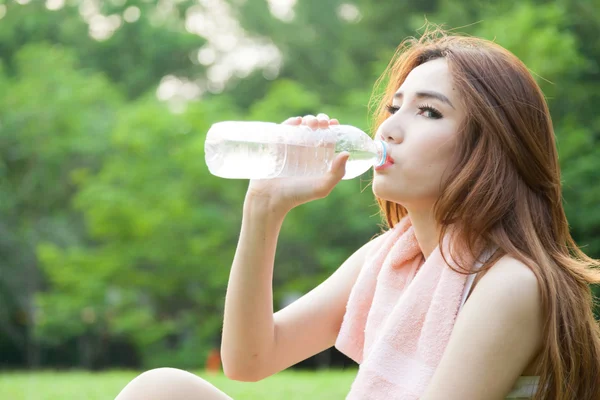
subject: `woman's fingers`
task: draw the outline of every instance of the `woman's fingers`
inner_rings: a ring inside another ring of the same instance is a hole
[[[311,128],[312,129],[317,129],[318,127],[318,121],[316,117],[312,115],[306,115],[303,119],[302,124],[307,126]]]
[[[318,127],[318,128],[323,129],[327,129],[329,126],[329,117],[325,114],[321,113],[317,115]]]
[[[299,125],[302,121],[302,117],[296,116],[298,117],[291,117],[285,120],[282,124],[297,125]]]
[[[293,117],[289,118],[283,122],[283,124],[296,125],[305,125],[313,129],[326,129],[332,125],[339,125],[339,121],[336,119],[330,119],[328,115],[320,112],[317,116],[311,115],[307,115],[303,117]]]

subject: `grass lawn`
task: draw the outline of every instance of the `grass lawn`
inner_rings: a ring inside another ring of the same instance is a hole
[[[139,372],[125,371],[118,371],[94,373],[74,371],[76,372],[0,372],[0,400],[113,400],[121,389],[132,379],[137,376]],[[356,374],[356,370],[336,370],[313,372],[287,370],[262,381],[254,383],[237,382],[229,380],[222,374],[214,376],[195,372],[235,399],[246,400],[295,400],[344,399]]]

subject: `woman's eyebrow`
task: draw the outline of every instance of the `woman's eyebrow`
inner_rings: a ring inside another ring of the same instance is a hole
[[[443,102],[447,104],[454,109],[456,109],[451,102],[446,96],[441,93],[434,91],[420,91],[415,94],[415,97],[421,99],[427,98],[431,98],[436,99]],[[401,91],[394,93],[394,98],[402,100],[404,95]]]

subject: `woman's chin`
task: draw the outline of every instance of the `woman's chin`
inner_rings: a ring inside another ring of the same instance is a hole
[[[375,196],[381,200],[391,202],[402,205],[408,204],[415,200],[414,185],[410,185],[399,180],[396,176],[392,182],[389,176],[382,176],[374,176],[372,183],[372,191]]]
[[[398,192],[399,187],[395,186],[391,188],[390,182],[382,177],[375,176],[372,183],[372,191],[374,195],[378,198],[386,201],[390,201],[398,203],[398,198],[402,196]]]

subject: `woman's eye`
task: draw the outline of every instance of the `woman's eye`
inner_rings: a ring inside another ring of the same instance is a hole
[[[389,114],[393,114],[399,110],[399,107],[398,107],[391,105],[387,105],[386,107],[387,111]]]
[[[443,116],[438,110],[431,106],[428,105],[418,106],[418,115],[422,115],[428,118],[435,119],[439,119],[443,117]],[[392,115],[396,113],[401,107],[391,105],[387,105],[386,108],[388,113]]]
[[[439,119],[443,117],[441,113],[436,109],[433,107],[426,105],[418,107],[419,111],[418,115],[422,115],[428,118],[435,119]]]

